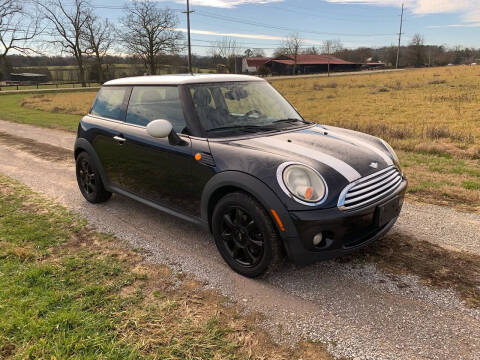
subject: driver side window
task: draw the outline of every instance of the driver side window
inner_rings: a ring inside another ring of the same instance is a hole
[[[168,120],[172,125],[175,132],[180,133],[184,131],[186,124],[184,117],[182,104],[179,97],[178,88],[175,86],[138,86],[133,88],[130,98],[126,118],[127,123],[143,126],[145,126],[153,120],[162,119]]]

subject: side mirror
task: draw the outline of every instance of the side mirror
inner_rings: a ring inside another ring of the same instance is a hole
[[[172,125],[169,121],[161,119],[157,120],[154,120],[149,123],[146,128],[147,133],[151,136],[157,138],[164,138],[169,136],[173,129]]]
[[[179,137],[173,129],[172,124],[168,120],[160,119],[158,120],[154,120],[149,123],[146,128],[147,133],[151,136],[155,138],[164,138],[168,137],[169,143],[173,145],[186,145],[187,143]]]

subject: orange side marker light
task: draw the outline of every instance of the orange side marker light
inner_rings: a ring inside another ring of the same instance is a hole
[[[305,197],[308,201],[309,200],[312,198],[313,194],[313,189],[312,187],[308,187],[305,192]]]
[[[200,161],[202,158],[202,154],[200,153],[196,153],[194,157],[196,161]]]
[[[285,227],[276,211],[273,209],[271,209],[271,212],[278,225],[279,229],[283,232],[285,231]]]

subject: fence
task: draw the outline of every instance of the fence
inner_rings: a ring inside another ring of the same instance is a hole
[[[44,89],[67,88],[78,88],[82,87],[82,84],[78,82],[56,82],[40,83],[30,84],[18,82],[16,83],[9,82],[9,83],[0,84],[0,91],[16,91],[38,89]],[[86,87],[97,87],[101,85],[98,83],[86,82]]]

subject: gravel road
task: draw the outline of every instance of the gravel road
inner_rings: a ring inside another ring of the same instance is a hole
[[[20,181],[86,217],[91,224],[100,230],[112,233],[132,246],[147,252],[149,261],[171,265],[180,271],[189,272],[232,299],[244,305],[247,311],[258,311],[265,315],[264,325],[280,342],[289,342],[304,336],[328,344],[331,354],[355,359],[480,359],[480,311],[465,308],[453,291],[442,291],[422,286],[413,275],[395,279],[378,271],[373,265],[357,265],[332,261],[319,263],[299,270],[288,264],[282,271],[262,280],[246,279],[232,272],[224,263],[216,251],[211,235],[190,224],[120,196],[115,196],[106,204],[92,205],[83,200],[75,183],[73,162],[53,163],[0,142],[0,172]],[[453,210],[430,205],[407,203],[401,218],[393,231],[412,235],[450,249],[458,249],[480,254],[480,216],[460,213]],[[69,133],[4,122],[0,122],[0,131],[34,139],[72,150],[74,136]]]

